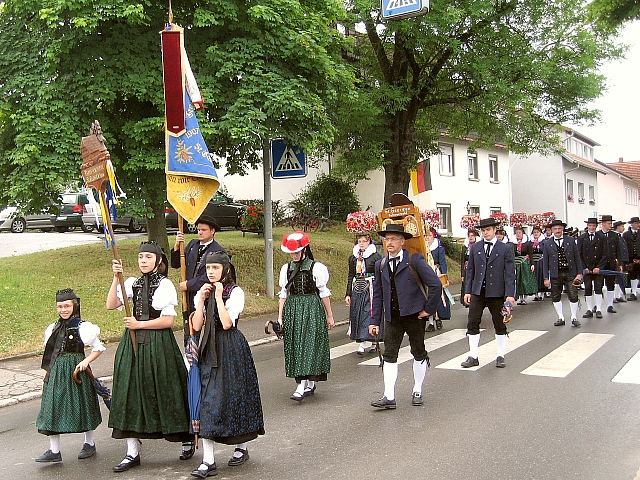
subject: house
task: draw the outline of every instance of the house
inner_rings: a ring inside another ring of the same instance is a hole
[[[630,162],[626,162],[621,157],[617,163],[611,163],[601,164],[610,172],[606,175],[598,175],[598,181],[602,192],[607,192],[601,196],[601,213],[612,214],[615,220],[627,221],[634,216],[640,216],[639,188],[640,184],[640,161]]]
[[[508,212],[512,211],[510,190],[509,153],[505,146],[497,145],[488,149],[480,148],[472,149],[473,137],[460,140],[443,135],[439,141],[439,153],[422,159],[417,169],[420,174],[420,185],[416,185],[415,178],[407,196],[422,210],[438,209],[440,216],[441,226],[440,233],[461,237],[466,236],[466,230],[459,226],[462,216],[468,213],[478,213],[484,218],[495,212]],[[382,170],[370,172],[368,180],[360,181],[356,191],[361,204],[365,207],[370,206],[375,211],[379,211],[383,206],[384,174]]]
[[[569,127],[561,127],[561,149],[556,153],[545,154],[537,153],[529,155],[511,155],[511,163],[513,210],[530,214],[552,211],[557,217],[565,221],[569,226],[583,228],[586,218],[601,215],[600,200],[603,191],[599,187],[598,178],[608,175],[609,169],[594,159],[594,148],[600,144]]]

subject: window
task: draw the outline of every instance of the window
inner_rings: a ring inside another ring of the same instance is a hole
[[[468,178],[471,180],[478,180],[478,162],[477,153],[473,151],[469,150],[467,153],[468,161]]]
[[[637,188],[625,187],[625,203],[629,205],[633,205],[637,206],[638,204],[638,192]]]
[[[498,170],[498,157],[494,155],[489,155],[490,178],[490,181],[494,183],[498,183],[499,181]]]
[[[490,215],[492,215],[496,213],[501,213],[501,207],[490,207]]]
[[[440,171],[440,175],[449,176],[455,176],[454,164],[454,160],[453,145],[440,145],[439,164]]]
[[[588,189],[589,197],[588,197],[590,206],[595,204],[595,187],[591,185],[589,185]]]
[[[451,204],[437,204],[436,207],[439,213],[440,217],[440,222],[441,226],[440,230],[444,230],[447,232],[452,232],[451,213]]]
[[[470,206],[469,209],[469,213],[472,214],[480,214],[480,207],[478,206]]]
[[[567,179],[567,187],[566,185],[567,191],[567,199],[568,201],[573,202],[574,198],[574,193],[573,180],[569,179]]]
[[[584,184],[580,182],[578,182],[578,202],[582,204],[585,200],[584,189]]]

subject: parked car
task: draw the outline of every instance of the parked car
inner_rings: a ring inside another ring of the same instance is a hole
[[[140,233],[146,229],[146,224],[145,220],[130,216],[122,215],[118,215],[115,221],[112,221],[112,227],[116,229],[120,228],[127,229],[131,232],[136,233]],[[102,222],[99,205],[95,200],[92,195],[88,195],[88,200],[91,207],[91,211],[87,211],[82,217],[83,224],[91,229],[102,230],[101,222]],[[96,214],[100,223],[99,227],[96,221]]]
[[[84,193],[66,193],[62,195],[62,204],[54,210],[58,210],[58,214],[51,216],[51,222],[57,232],[65,232],[73,229],[77,227],[81,228],[85,232],[89,232],[93,230],[93,226],[87,225],[83,222],[83,215],[92,213],[94,208],[89,202],[88,195]]]
[[[215,219],[221,228],[230,227],[240,229],[240,220],[247,206],[239,203],[234,203],[232,198],[218,192],[214,196],[209,202],[204,211],[203,214]],[[178,228],[177,221],[177,212],[172,208],[169,207],[165,209],[165,217],[167,228]],[[195,233],[197,230],[195,225],[188,224],[185,229],[188,233]]]
[[[18,207],[12,206],[5,206],[4,208],[0,208],[0,231],[10,231],[14,233],[22,233],[28,228],[36,228],[44,230],[53,230],[54,227],[51,221],[51,214],[48,212],[44,212],[36,214],[26,215],[23,214]]]

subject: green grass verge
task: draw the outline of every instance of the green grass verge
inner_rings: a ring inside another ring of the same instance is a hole
[[[100,326],[103,339],[118,337],[122,334],[122,312],[105,310],[105,300],[112,277],[110,268],[111,252],[106,252],[102,244],[93,244],[0,259],[0,358],[21,353],[42,350],[43,333],[46,326],[56,320],[55,303],[55,292],[62,288],[73,288],[81,298],[83,318]],[[277,312],[277,301],[266,296],[264,277],[264,239],[254,234],[248,234],[243,238],[241,232],[223,231],[216,234],[216,240],[231,253],[238,273],[238,282],[247,295],[244,317]],[[348,257],[351,253],[353,237],[345,231],[343,226],[338,226],[329,231],[311,234],[313,251],[316,260],[326,264],[330,272],[329,287],[332,291],[334,299],[342,299],[346,286]],[[122,235],[117,245],[125,267],[125,277],[137,275],[137,251],[140,240],[122,240]],[[282,264],[289,260],[289,256],[280,251],[280,239],[287,229],[278,227],[274,231],[274,276],[277,290],[278,275]],[[459,280],[459,269],[456,263],[450,261],[450,281]],[[176,283],[180,279],[178,270],[170,269],[170,279]]]

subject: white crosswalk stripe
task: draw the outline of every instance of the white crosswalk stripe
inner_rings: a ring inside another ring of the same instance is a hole
[[[331,348],[330,353],[330,359],[332,360],[348,354],[353,353],[359,348],[359,343],[354,342],[350,342],[336,347]]]
[[[640,384],[640,351],[638,351],[622,368],[614,377],[611,381],[615,383]]]
[[[493,340],[479,347],[479,366],[464,369],[460,364],[468,357],[468,351],[463,354],[437,366],[436,368],[445,369],[474,371],[487,365],[494,362],[496,357],[496,341]],[[530,330],[515,330],[509,334],[507,342],[506,349],[506,354],[524,345],[546,333],[546,331]]]
[[[439,335],[425,339],[425,347],[429,353],[431,352],[465,338],[466,336],[466,329],[452,329],[454,330],[447,331]],[[398,359],[397,363],[403,363],[412,359],[413,358],[410,352],[410,345],[399,349]],[[358,365],[373,366],[379,366],[379,360],[377,357],[360,363]]]
[[[562,378],[565,377],[599,349],[609,340],[614,336],[609,334],[580,333],[520,373],[528,375],[543,376]]]

